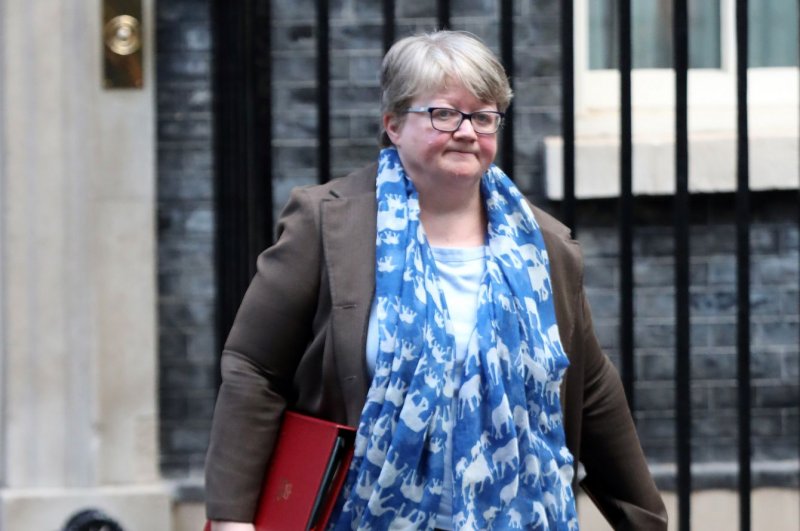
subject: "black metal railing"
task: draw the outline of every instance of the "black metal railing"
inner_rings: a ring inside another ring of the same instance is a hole
[[[318,183],[326,183],[330,178],[330,159],[331,155],[330,142],[331,135],[330,128],[330,89],[329,22],[329,0],[318,0],[317,5],[317,87],[318,139]]]
[[[676,429],[677,440],[676,448],[678,499],[678,530],[683,531],[690,529],[692,479],[691,472],[691,416],[690,311],[689,217],[690,212],[688,131],[688,78],[689,54],[688,0],[675,0],[673,10],[673,66],[675,73],[675,185],[674,211],[676,338],[675,344]]]
[[[737,91],[737,187],[736,196],[737,316],[737,371],[739,435],[738,447],[739,503],[740,530],[749,531],[751,527],[751,444],[752,428],[751,423],[750,327],[750,218],[749,151],[748,116],[747,112],[748,72],[748,0],[736,0],[736,9]]]
[[[563,149],[562,154],[563,178],[563,198],[561,206],[561,221],[573,229],[573,236],[577,236],[575,180],[575,113],[574,109],[575,99],[574,58],[574,0],[563,0],[561,8],[561,61],[562,103],[561,108]]]
[[[213,84],[215,132],[214,160],[215,182],[217,310],[216,314],[218,353],[227,334],[244,293],[254,273],[255,258],[271,240],[273,232],[272,205],[272,150],[263,148],[271,144],[272,106],[272,69],[269,32],[263,32],[271,23],[270,2],[262,0],[231,3],[221,0],[212,2],[214,26],[213,32],[215,60]]]
[[[634,329],[633,322],[634,308],[633,285],[633,214],[634,210],[632,182],[632,85],[631,80],[632,60],[631,11],[630,1],[622,1],[618,3],[619,33],[620,108],[620,191],[618,220],[620,248],[620,334],[621,376],[631,410],[635,410],[634,381]]]
[[[220,336],[224,338],[254,267],[255,256],[272,238],[271,163],[271,97],[270,40],[261,30],[270,25],[270,0],[248,0],[232,3],[215,0],[216,98],[216,152],[218,232],[219,324]],[[675,194],[672,199],[674,248],[675,320],[675,399],[678,529],[684,531],[691,529],[692,457],[691,447],[690,222],[688,106],[689,39],[688,0],[674,0],[672,7],[673,66],[675,77]],[[748,0],[736,0],[737,170],[736,207],[738,461],[739,517],[741,530],[751,529],[751,453],[750,296],[750,219],[749,152],[747,110]],[[620,315],[620,354],[622,379],[631,408],[636,403],[634,353],[634,280],[633,257],[635,199],[633,191],[633,144],[631,0],[618,0],[618,66],[620,77],[620,194],[618,200]],[[562,220],[577,233],[575,117],[574,0],[562,0],[560,32],[561,58],[561,110],[563,197],[560,204]],[[331,168],[329,4],[327,0],[316,1],[318,182],[328,181]],[[514,1],[502,0],[498,5],[500,56],[514,82]],[[514,109],[509,110],[503,135],[501,157],[503,166],[512,170],[515,156]],[[396,38],[395,1],[382,0],[384,52]],[[438,28],[451,26],[451,6],[448,0],[437,0],[435,15]]]

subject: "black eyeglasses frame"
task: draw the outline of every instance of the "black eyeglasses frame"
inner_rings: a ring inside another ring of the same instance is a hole
[[[502,126],[505,117],[505,113],[498,111],[476,111],[472,113],[466,113],[454,108],[446,107],[410,107],[405,110],[406,113],[422,113],[426,112],[430,115],[431,126],[438,131],[443,132],[455,132],[460,128],[465,119],[469,120],[476,134],[487,135],[493,135],[497,133]],[[437,110],[443,110],[452,111],[460,114],[461,118],[457,124],[453,129],[440,129],[435,123],[433,113]],[[477,130],[473,121],[472,123],[472,117],[477,114],[491,114],[499,117],[496,129],[491,132],[482,132]]]

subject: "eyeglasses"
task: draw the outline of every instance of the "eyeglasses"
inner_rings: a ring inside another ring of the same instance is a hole
[[[496,133],[500,127],[504,117],[504,113],[496,111],[480,111],[472,113],[465,113],[455,109],[442,107],[412,107],[405,110],[408,113],[429,113],[432,127],[438,131],[447,132],[453,132],[459,129],[464,119],[470,120],[475,133],[487,135]]]

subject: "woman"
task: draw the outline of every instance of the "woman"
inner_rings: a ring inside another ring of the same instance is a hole
[[[334,529],[578,529],[571,481],[579,459],[587,472],[583,485],[616,529],[666,529],[666,511],[647,469],[617,374],[598,346],[583,290],[581,255],[567,228],[529,204],[493,162],[497,148],[497,133],[512,96],[505,72],[495,56],[478,39],[466,33],[443,31],[401,39],[387,54],[382,66],[383,148],[377,163],[326,185],[295,190],[280,220],[278,242],[259,257],[258,269],[235,320],[222,357],[223,378],[214,419],[206,474],[207,512],[218,530],[252,529],[251,522],[263,471],[269,458],[282,412],[287,408],[358,427],[355,456],[334,520]]]

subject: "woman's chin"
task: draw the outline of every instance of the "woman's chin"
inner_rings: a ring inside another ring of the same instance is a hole
[[[455,178],[467,180],[467,179],[474,180],[479,180],[484,172],[483,168],[478,164],[473,163],[455,164],[449,168],[449,173]]]

